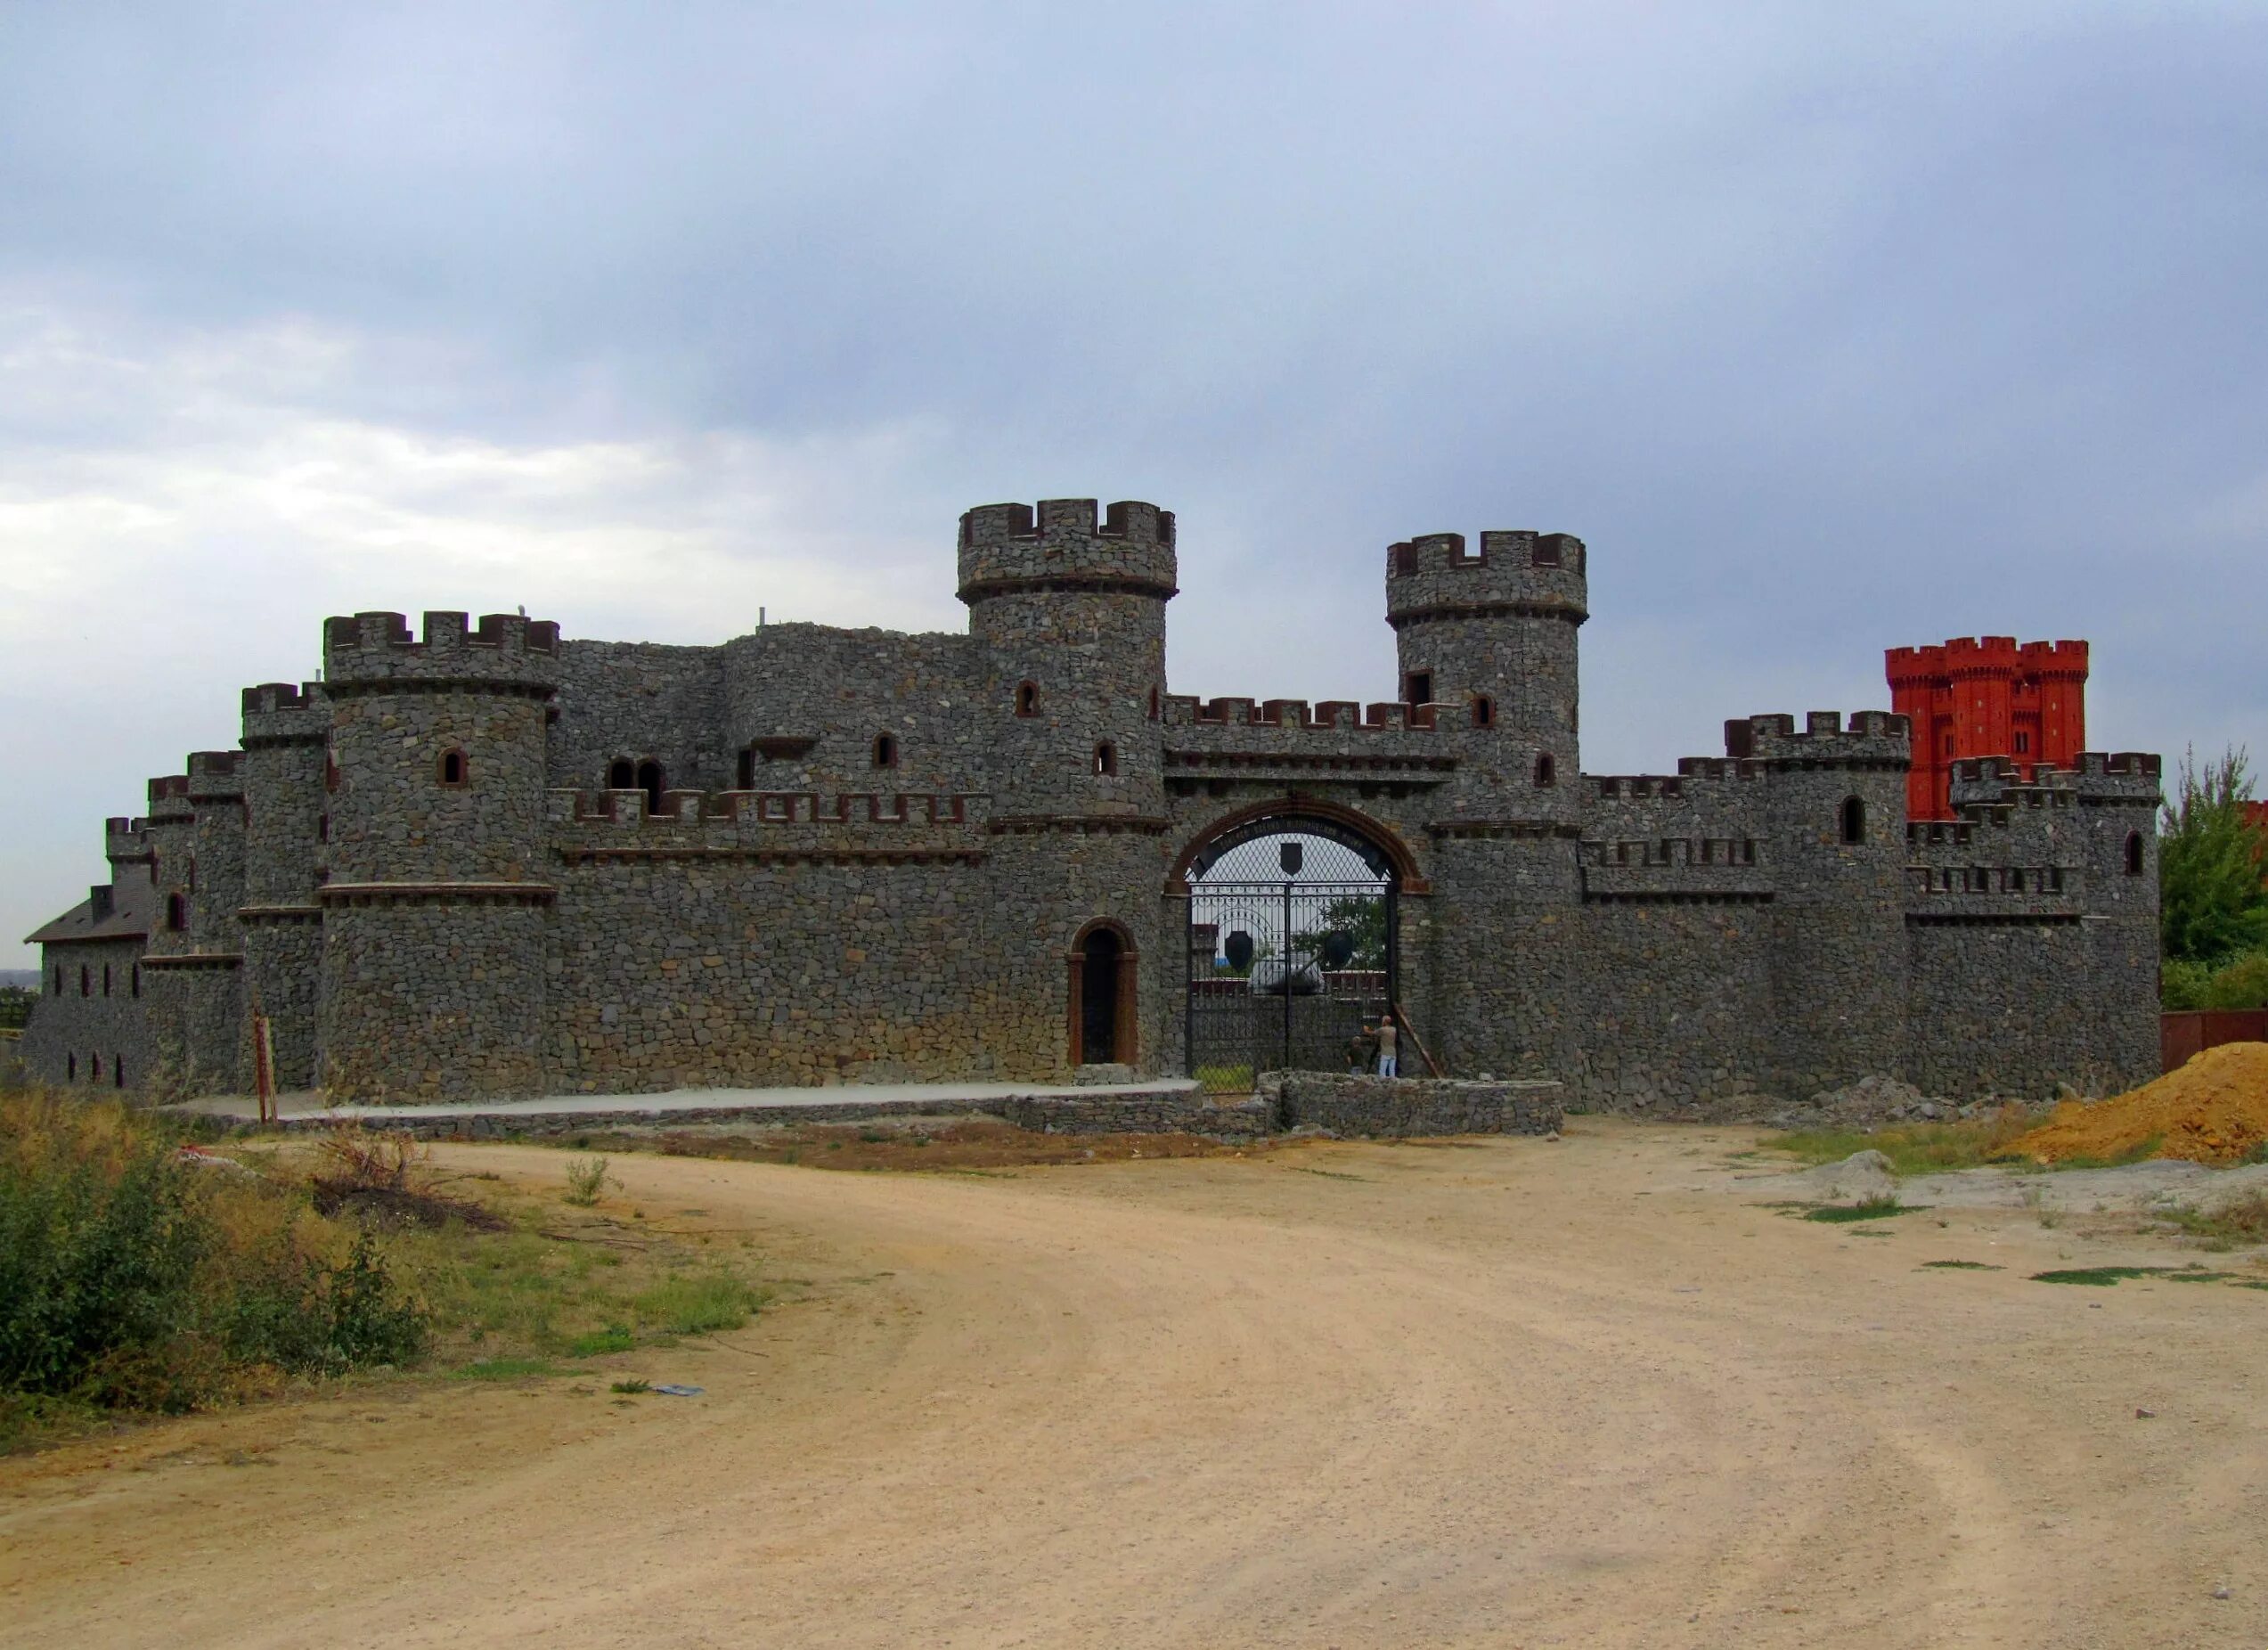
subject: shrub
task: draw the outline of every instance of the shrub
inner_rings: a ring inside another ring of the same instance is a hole
[[[2167,1010],[2199,1009],[2246,1009],[2268,1007],[2268,949],[2256,949],[2235,953],[2216,965],[2170,958],[2162,966],[2161,1006]]]
[[[181,1410],[251,1389],[280,1373],[321,1375],[414,1358],[426,1344],[425,1309],[399,1287],[372,1238],[314,1213],[303,1189],[273,1182],[229,1161],[184,1156],[175,1131],[122,1107],[36,1092],[0,1100],[0,1393],[66,1399],[111,1407]]]
[[[567,1188],[564,1195],[567,1202],[583,1206],[594,1205],[602,1193],[608,1180],[608,1159],[600,1157],[570,1159],[566,1171]]]

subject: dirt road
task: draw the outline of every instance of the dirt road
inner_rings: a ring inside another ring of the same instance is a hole
[[[616,1159],[630,1200],[693,1226],[755,1231],[793,1295],[726,1345],[628,1355],[624,1368],[707,1388],[701,1399],[611,1401],[603,1379],[507,1390],[438,1381],[189,1421],[0,1467],[0,1644],[34,1646],[2256,1646],[2268,1640],[2268,1416],[2261,1401],[2268,1292],[2142,1280],[2103,1290],[2028,1282],[2043,1266],[2186,1257],[2000,1210],[1906,1216],[1863,1229],[1807,1223],[1743,1201],[1722,1162],[1737,1133],[1579,1123],[1568,1140],[1322,1147],[1257,1158],[1095,1165],[991,1177],[868,1175],[656,1157]],[[558,1181],[563,1157],[531,1148],[459,1148],[456,1160]],[[2004,1270],[1919,1270],[1954,1258]]]

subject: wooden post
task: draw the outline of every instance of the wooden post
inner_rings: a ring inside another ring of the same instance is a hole
[[[1436,1078],[1440,1078],[1445,1074],[1420,1038],[1413,1024],[1397,1000],[1391,1004],[1397,1025],[1409,1039],[1411,1043],[1424,1060],[1430,1074]]]
[[[256,1087],[260,1122],[264,1124],[281,1121],[275,1096],[271,1024],[265,1016],[256,1011],[252,1017]]]

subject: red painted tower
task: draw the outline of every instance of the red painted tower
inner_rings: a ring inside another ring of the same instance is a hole
[[[1912,719],[1912,762],[1908,780],[1908,817],[1920,820],[1953,818],[1949,797],[1950,769],[1956,760],[1983,756],[2011,757],[2028,779],[2036,764],[2074,768],[2084,742],[2084,695],[2089,650],[2084,640],[2019,644],[2012,637],[1951,639],[1941,646],[1891,649],[1885,655],[1893,710]]]

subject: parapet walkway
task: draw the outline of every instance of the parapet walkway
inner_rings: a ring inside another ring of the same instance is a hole
[[[307,1090],[277,1097],[285,1129],[316,1129],[355,1118],[421,1135],[467,1134],[481,1139],[548,1134],[583,1129],[740,1121],[770,1123],[853,1122],[882,1117],[977,1112],[998,1114],[1018,1100],[1104,1099],[1195,1101],[1195,1081],[1183,1077],[1141,1083],[1055,1086],[1007,1083],[898,1083],[806,1087],[683,1090],[646,1094],[573,1094],[518,1099],[373,1106],[326,1106],[321,1094]],[[249,1096],[205,1098],[167,1109],[249,1126],[257,1124],[257,1103]]]

